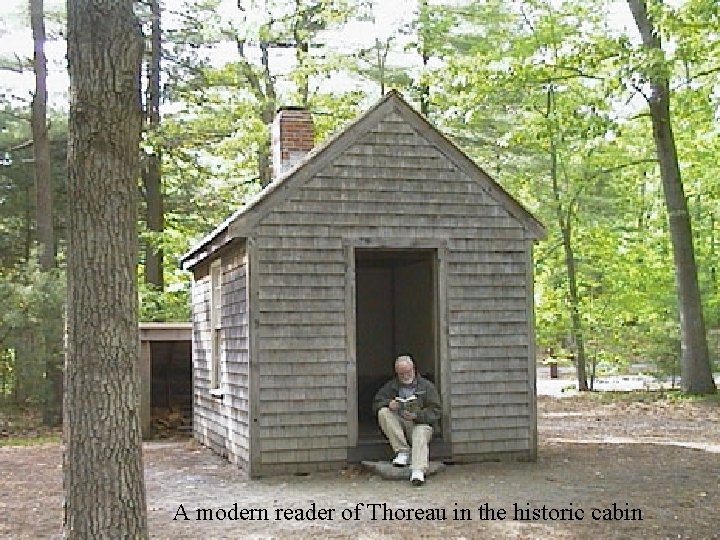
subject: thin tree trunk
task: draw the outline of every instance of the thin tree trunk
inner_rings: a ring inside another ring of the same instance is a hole
[[[551,143],[551,173],[554,197],[556,202],[556,211],[563,245],[568,285],[568,299],[570,306],[571,335],[575,350],[576,369],[579,391],[588,391],[586,367],[586,356],[584,344],[584,334],[580,310],[580,304],[577,283],[577,275],[572,238],[572,229],[568,218],[564,217],[563,207],[561,202],[557,177],[557,158],[555,147]]]
[[[33,245],[32,225],[33,221],[32,208],[32,198],[31,187],[29,184],[25,184],[24,231],[23,254],[23,260],[29,263]]]
[[[418,47],[423,66],[421,77],[427,77],[427,70],[430,58],[428,47],[428,36],[429,30],[421,21],[418,34],[419,47]],[[425,82],[420,84],[420,107],[421,113],[428,118],[430,111],[430,88],[429,84]],[[428,21],[428,0],[420,0],[419,7],[420,18]]]
[[[161,14],[158,0],[151,0],[150,5],[152,17],[151,28],[151,48],[148,66],[148,82],[146,106],[146,128],[151,134],[158,129],[160,121],[160,79],[161,57],[161,31],[160,20]],[[152,153],[146,159],[143,174],[143,179],[145,186],[147,227],[150,232],[160,234],[164,229],[164,204],[162,192],[161,155],[160,148],[154,145]],[[145,248],[145,282],[162,290],[164,286],[163,271],[163,252],[152,239],[147,242]]]
[[[65,501],[64,534],[65,538],[148,538],[139,412],[137,301],[137,182],[139,171],[139,145],[142,122],[140,85],[143,39],[131,0],[68,0],[68,61],[71,91],[68,157],[68,197],[67,332],[64,437],[64,479]]]
[[[711,262],[710,275],[710,280],[714,296],[718,294],[717,263],[717,244],[715,231],[717,222],[713,211],[710,215],[710,250],[709,257]]]
[[[296,0],[295,5],[295,11],[296,15],[293,27],[293,34],[298,74],[297,90],[300,96],[300,104],[304,107],[308,107],[309,91],[309,74],[306,70],[306,64],[308,60],[309,52],[309,44],[307,32],[308,24],[312,22],[308,20],[308,13],[303,11],[303,4],[302,0]]]
[[[266,127],[265,132],[265,139],[259,150],[258,160],[259,176],[263,187],[269,184],[278,172],[272,171],[272,154],[270,130],[274,118],[277,105],[277,96],[273,79],[270,68],[270,57],[269,50],[270,44],[267,42],[260,42],[261,56],[261,60],[263,67],[263,79],[264,93],[261,89],[258,95],[262,96],[261,101],[261,117],[263,122]]]
[[[52,208],[52,192],[50,156],[47,123],[47,63],[44,48],[46,37],[45,32],[43,0],[29,0],[34,46],[35,91],[32,103],[32,117],[31,122],[33,137],[34,165],[36,188],[36,208],[37,238],[39,246],[39,262],[41,270],[46,271],[54,267],[55,256]]]
[[[387,57],[389,53],[390,41],[389,37],[385,42],[381,42],[376,36],[375,41],[376,56],[378,71],[378,76],[380,88],[380,94],[381,96],[385,95],[386,89],[386,71]]]
[[[262,80],[256,73],[246,57],[244,47],[246,42],[236,35],[236,46],[240,59],[238,63],[240,76],[246,79],[260,107],[260,115],[266,129],[263,140],[256,152],[258,177],[263,187],[269,184],[272,180],[270,128],[274,117],[276,106],[276,95],[273,78],[270,72],[270,66],[269,43],[265,41],[260,41],[261,57],[263,68]]]
[[[576,369],[579,391],[588,391],[586,367],[586,356],[584,342],[584,334],[580,312],[580,303],[577,285],[577,274],[572,239],[572,229],[569,212],[565,212],[562,203],[558,178],[557,151],[555,140],[554,128],[550,134],[550,173],[558,223],[562,238],[568,283],[568,299],[570,306],[571,335],[575,352]],[[550,87],[547,96],[548,118],[554,106],[554,99],[552,87]]]
[[[680,318],[681,338],[681,359],[682,389],[687,392],[704,394],[716,392],[711,370],[705,324],[698,282],[690,216],[679,169],[677,151],[672,128],[670,108],[670,92],[668,76],[664,74],[664,67],[656,63],[646,77],[650,82],[651,95],[648,100],[652,122],[654,138],[667,209],[673,252]],[[651,20],[644,0],[627,0],[646,49],[652,51],[656,57],[664,58],[661,40]]]
[[[47,123],[47,62],[44,49],[46,39],[43,0],[29,0],[29,4],[34,45],[35,91],[32,104],[31,126],[33,138],[34,165],[36,197],[36,217],[39,265],[42,272],[50,271],[55,265],[55,246],[53,220],[53,198],[49,141]],[[43,421],[46,425],[52,426],[59,425],[61,419],[62,387],[62,370],[58,348],[62,338],[60,332],[54,331],[59,327],[51,321],[40,319],[38,333],[42,345],[35,353],[45,361],[45,381]],[[56,313],[48,313],[49,317],[57,317]]]

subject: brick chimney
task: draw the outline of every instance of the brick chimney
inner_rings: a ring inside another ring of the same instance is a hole
[[[311,116],[307,108],[297,107],[282,107],[278,109],[272,125],[271,137],[272,155],[273,177],[276,178],[288,170],[308,153],[314,147],[314,129]]]

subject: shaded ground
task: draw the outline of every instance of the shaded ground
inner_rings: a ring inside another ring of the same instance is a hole
[[[357,470],[250,481],[239,470],[191,442],[145,443],[145,457],[151,537],[166,539],[205,538],[453,538],[720,538],[720,402],[603,402],[595,398],[579,397],[556,399],[542,396],[539,401],[539,427],[540,449],[537,463],[491,463],[451,466],[418,489],[403,481],[384,481]],[[0,447],[0,538],[58,538],[61,525],[61,450],[59,444],[45,444],[34,447]],[[393,510],[446,509],[445,521],[389,521],[378,506],[374,521],[371,506],[362,508],[359,521],[341,519],[342,510],[355,508],[358,503],[384,503]],[[240,509],[268,510],[268,521],[196,521],[196,508],[230,509],[235,502]],[[523,509],[583,509],[583,521],[550,520],[525,522],[513,520],[513,504]],[[317,508],[334,508],[333,520],[297,521],[276,518],[276,508],[307,509],[314,502]],[[591,515],[593,508],[613,508],[621,510],[615,517],[628,517],[632,508],[642,513],[642,520],[595,521]],[[509,512],[504,520],[481,521],[478,508],[484,504]],[[472,521],[454,519],[454,509],[468,508]],[[174,519],[181,504],[190,520]]]

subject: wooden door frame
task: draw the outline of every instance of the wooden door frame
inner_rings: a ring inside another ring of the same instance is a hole
[[[356,321],[356,250],[361,249],[384,250],[427,250],[433,252],[432,260],[433,274],[433,326],[435,330],[435,367],[440,379],[440,390],[442,405],[442,439],[450,443],[450,372],[448,348],[448,322],[447,281],[448,248],[446,240],[413,238],[385,239],[354,239],[343,242],[345,261],[345,294],[347,405],[348,447],[353,448],[358,446],[358,410]]]

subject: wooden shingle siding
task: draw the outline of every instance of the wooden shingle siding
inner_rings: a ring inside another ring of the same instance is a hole
[[[472,441],[459,441],[453,443],[453,450],[459,461],[464,461],[463,456],[469,456],[487,455],[490,460],[497,454],[497,458],[507,459],[506,453],[510,451],[525,451],[529,450],[527,439],[494,440],[488,435],[488,439],[482,442]],[[517,455],[521,459],[527,452]]]
[[[336,325],[337,321],[336,319],[337,313],[331,312],[319,312],[303,313],[293,312],[271,311],[264,311],[263,320],[269,325],[286,325],[290,323],[297,326],[317,326]]]
[[[484,370],[476,369],[469,371],[460,372],[456,370],[452,371],[464,382],[460,384],[474,383],[476,382],[488,384],[502,384],[510,382],[520,382],[525,385],[523,390],[527,390],[527,369],[518,369],[514,370],[506,369],[504,365],[502,368],[488,369]],[[483,364],[488,364],[492,365],[493,361],[484,361]],[[509,390],[506,386],[505,391]]]
[[[193,378],[194,386],[193,429],[196,439],[222,455],[227,455],[225,446],[227,437],[227,427],[221,405],[209,395],[210,387],[210,276],[206,271],[204,274],[197,271],[192,289],[193,335]]]
[[[315,177],[308,191],[337,190],[347,191],[347,196],[351,196],[354,192],[363,191],[362,185],[375,192],[393,191],[411,196],[415,193],[429,193],[440,197],[444,194],[481,194],[476,204],[482,204],[488,200],[480,187],[476,185],[471,185],[455,178],[455,171],[449,170],[440,174],[436,171],[420,169],[399,169],[379,166],[329,167]],[[452,202],[458,202],[458,198],[454,198]],[[375,196],[368,193],[367,198]]]
[[[277,374],[278,370],[281,374],[294,373],[298,374],[311,373],[315,371],[309,371],[311,364],[324,373],[334,369],[344,372],[344,367],[341,365],[344,361],[344,355],[341,360],[337,355],[337,351],[332,351],[312,349],[308,350],[296,350],[289,353],[283,350],[265,349],[262,356],[265,362],[259,367],[262,374]]]
[[[454,361],[451,369],[456,370],[461,365],[465,366],[465,369],[480,369],[475,361],[479,358],[485,360],[497,358],[505,362],[514,358],[521,358],[523,351],[527,351],[527,348],[523,346],[519,347],[504,347],[493,345],[482,346],[474,345],[467,347],[457,347],[453,356]]]
[[[306,451],[307,459],[312,459],[314,451],[321,455],[326,455],[327,450],[336,449],[343,450],[346,446],[346,438],[344,432],[339,436],[328,436],[309,438],[302,436],[301,429],[290,429],[289,433],[277,432],[264,437],[261,434],[261,450],[271,450],[277,460],[285,450],[301,450]]]
[[[510,443],[517,449],[524,449],[528,447],[528,427],[522,427],[516,428],[508,427],[504,427],[500,429],[492,428],[481,430],[484,435],[484,441],[492,441],[490,445],[500,442],[507,444]],[[454,443],[460,444],[474,442],[473,433],[476,430],[458,430],[455,434]]]
[[[287,463],[318,463],[326,459],[344,460],[347,443],[347,401],[346,374],[345,275],[343,243],[352,238],[373,238],[384,240],[418,238],[443,240],[448,247],[447,284],[448,331],[453,453],[461,458],[464,453],[491,453],[507,450],[526,450],[529,444],[528,395],[528,358],[525,229],[496,201],[398,115],[392,115],[342,154],[271,211],[256,225],[259,267],[259,312],[260,410],[261,470],[266,471]]]
[[[231,461],[236,463],[247,464],[249,460],[249,333],[247,299],[247,267],[244,246],[238,246],[232,253],[224,257],[222,261],[223,284],[222,295],[223,365],[222,363],[223,399],[228,428],[227,450]]]
[[[522,326],[527,323],[524,321],[498,321],[492,317],[489,321],[484,321],[483,324],[462,322],[455,322],[450,329],[450,338],[459,337],[472,337],[480,335],[502,336],[505,335],[517,335],[522,332]]]
[[[261,313],[297,313],[310,312],[316,310],[326,311],[331,310],[335,310],[340,314],[344,308],[344,301],[340,300],[317,300],[296,298],[291,300],[287,299],[270,300],[266,299],[262,302],[262,306]]]
[[[336,177],[327,180],[327,184],[332,182],[332,187],[310,187],[300,192],[297,201],[315,201],[326,198],[340,202],[354,200],[364,203],[393,203],[398,201],[398,188],[405,188],[407,192],[402,193],[402,200],[409,204],[421,204],[427,201],[428,194],[432,194],[435,204],[456,205],[461,202],[470,210],[480,209],[493,203],[483,198],[481,192],[467,191],[475,194],[483,200],[479,201],[458,201],[457,190],[452,190],[446,185],[443,191],[432,190],[432,180],[424,182],[410,180],[405,177],[401,179],[390,179],[383,181],[376,178],[370,180],[358,178],[351,178],[341,181]],[[486,218],[479,216],[473,225],[479,227],[490,225],[504,227],[517,228],[517,222],[511,218],[503,219],[499,217]],[[279,218],[285,214],[292,212],[288,209],[282,209],[276,217],[267,221],[268,224],[281,224]],[[457,189],[465,187],[464,183],[451,182]],[[346,189],[339,189],[338,185],[348,184]],[[427,189],[423,190],[411,189],[416,187]],[[302,220],[302,215],[296,217]]]
[[[325,411],[315,412],[310,411],[301,416],[294,413],[278,413],[271,415],[261,415],[260,428],[281,427],[302,426],[313,425],[311,426],[326,425],[330,426],[328,433],[332,432],[337,425],[346,426],[346,415],[345,411],[337,411],[333,413],[329,413]]]
[[[235,246],[235,250],[221,258],[222,287],[221,292],[221,329],[222,342],[220,359],[222,398],[210,396],[210,316],[209,311],[210,275],[197,272],[192,294],[194,328],[195,335],[193,356],[194,360],[194,433],[198,440],[235,463],[246,464],[249,459],[248,343],[248,318],[246,292],[246,266],[243,246]]]
[[[453,415],[463,407],[471,407],[475,408],[479,406],[485,406],[497,404],[516,405],[525,405],[529,402],[527,394],[515,393],[490,393],[462,394],[453,390],[451,399],[453,410]],[[453,385],[457,380],[453,380]]]
[[[346,407],[346,401],[345,397],[333,399],[323,399],[323,395],[319,393],[314,393],[314,400],[312,395],[304,399],[266,399],[261,402],[261,407],[260,416],[267,414],[295,414],[299,416],[303,416],[309,412],[324,413],[327,411],[328,416],[332,415],[332,411],[336,411],[340,410],[345,411]],[[312,436],[318,436],[317,430],[323,430],[317,427],[329,424],[323,420],[323,421],[315,425],[306,423],[306,428],[304,436],[312,438],[308,433],[316,433]],[[269,424],[273,424],[272,420],[269,420]]]
[[[303,470],[295,464],[309,463],[310,467],[304,470],[320,470],[324,468],[337,468],[337,463],[345,461],[348,453],[345,448],[335,448],[319,447],[326,439],[319,438],[317,443],[306,441],[298,441],[297,449],[285,448],[275,448],[287,446],[284,440],[269,439],[262,442],[262,470],[268,474],[274,469],[279,471],[292,470]],[[267,467],[274,465],[279,466],[284,464],[291,465],[291,467]],[[324,463],[325,467],[319,466]],[[307,447],[315,447],[310,449]]]
[[[506,425],[514,425],[525,426],[527,422],[527,404],[506,404],[497,403],[487,405],[481,408],[464,408],[458,411],[454,416],[453,422],[462,422],[468,419],[471,423],[463,425],[462,423],[458,424],[458,428],[469,431],[474,427],[472,422],[476,419],[495,418],[503,418],[507,420]]]
[[[523,334],[516,334],[510,333],[508,334],[480,334],[473,336],[450,336],[449,343],[451,348],[460,347],[476,347],[480,348],[494,346],[526,346],[528,341],[527,336]]]
[[[260,411],[261,470],[291,462],[321,463],[346,460],[347,435],[344,314],[345,268],[340,239],[328,237],[330,230],[311,226],[295,233],[307,233],[307,236],[283,234],[283,230],[272,230],[263,225],[257,231],[270,236],[260,236],[258,258],[260,262],[258,353],[260,357],[259,407]],[[324,268],[319,272],[308,272],[308,265]],[[322,234],[322,241],[316,241],[315,234]],[[335,450],[329,453],[328,444]]]

